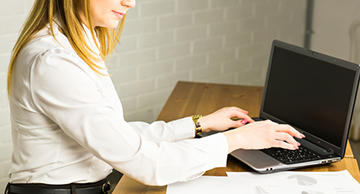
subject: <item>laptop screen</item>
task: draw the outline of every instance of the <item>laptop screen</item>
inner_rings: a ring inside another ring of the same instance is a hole
[[[270,61],[262,108],[263,112],[285,123],[287,123],[324,140],[336,146],[340,147],[345,134],[343,133],[349,128],[349,123],[348,115],[352,113],[353,104],[352,100],[354,84],[357,85],[356,79],[357,75],[356,71],[342,66],[337,65],[336,59],[331,61],[318,59],[320,58],[313,55],[322,55],[317,53],[299,53],[275,46],[272,51],[273,52]]]

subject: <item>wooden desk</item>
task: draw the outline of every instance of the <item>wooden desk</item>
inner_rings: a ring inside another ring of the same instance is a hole
[[[249,111],[250,117],[255,117],[259,115],[263,90],[263,87],[246,86],[215,84],[198,83],[190,82],[178,82],[173,91],[159,115],[157,120],[169,121],[195,114],[200,114],[205,115],[223,107],[232,106],[237,106]],[[346,154],[344,159],[336,163],[308,168],[301,169],[298,171],[338,171],[347,169],[358,182],[360,182],[360,175],[358,165],[356,159],[355,160],[350,146],[348,142]],[[114,190],[113,194],[130,194],[134,193],[139,194],[166,194],[166,186],[160,187],[144,185],[124,175]],[[221,176],[226,176],[225,172],[231,172],[254,171],[231,156],[228,157],[227,167],[221,168],[217,168],[207,171],[204,175]]]

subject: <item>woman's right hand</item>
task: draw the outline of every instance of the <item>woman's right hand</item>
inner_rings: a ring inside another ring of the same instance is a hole
[[[298,146],[301,144],[292,137],[296,137],[300,139],[306,137],[290,126],[282,124],[278,124],[269,120],[251,123],[246,125],[229,131],[223,132],[228,141],[229,149],[229,153],[237,149],[263,149],[272,147],[276,147],[293,150],[298,149]]]

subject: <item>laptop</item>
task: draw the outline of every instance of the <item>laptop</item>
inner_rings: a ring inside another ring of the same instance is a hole
[[[274,148],[263,150],[248,150],[238,149],[230,154],[260,173],[266,173],[305,167],[315,165],[326,164],[340,161],[344,156],[354,108],[359,81],[359,65],[329,56],[280,41],[274,40],[272,44],[270,57],[265,85],[259,118],[253,118],[256,120],[271,120],[278,123],[290,125],[305,135],[305,139],[297,139],[301,144],[298,154],[287,150],[291,156],[293,155],[298,158],[289,162],[287,158],[283,159],[275,159],[276,155],[281,155],[284,149]],[[300,154],[311,154],[309,158],[300,158],[305,156]]]

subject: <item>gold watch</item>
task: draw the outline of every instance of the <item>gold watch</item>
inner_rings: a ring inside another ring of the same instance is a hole
[[[202,128],[200,124],[199,119],[203,116],[201,115],[193,115],[192,118],[196,128],[195,129],[195,133],[196,135],[200,135],[202,132]]]

